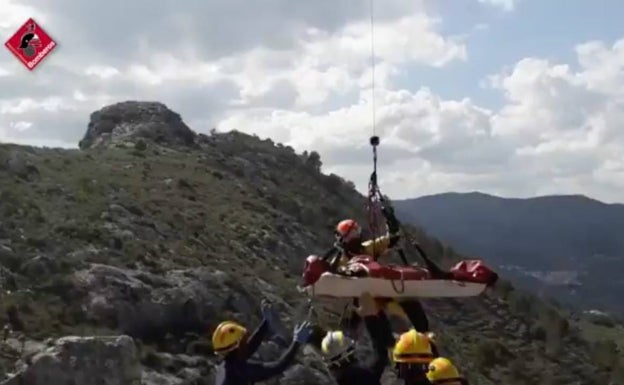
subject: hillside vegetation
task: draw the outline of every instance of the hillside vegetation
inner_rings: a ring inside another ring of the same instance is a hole
[[[0,273],[2,288],[0,318],[15,330],[11,337],[0,345],[2,371],[11,373],[21,353],[17,340],[33,347],[47,338],[70,334],[79,335],[127,334],[138,342],[143,364],[143,384],[211,384],[214,359],[209,344],[209,333],[223,319],[232,318],[253,326],[258,320],[260,300],[265,297],[277,305],[286,323],[291,324],[303,299],[297,291],[303,260],[309,254],[322,252],[331,245],[333,224],[345,217],[363,218],[364,198],[342,177],[321,174],[321,160],[316,152],[297,154],[291,148],[237,132],[194,136],[192,140],[169,142],[166,134],[148,138],[138,134],[115,138],[115,125],[146,115],[135,111],[147,104],[132,103],[107,109],[108,139],[106,146],[84,146],[84,150],[62,150],[0,144]],[[504,281],[480,298],[425,300],[442,352],[452,358],[474,384],[591,384],[624,383],[620,350],[606,342],[586,341],[587,335],[558,308],[514,288]],[[313,354],[299,354],[299,363],[278,381],[284,384],[328,384],[324,367]],[[447,267],[460,257],[455,251],[417,229],[408,230],[435,259]],[[315,320],[325,326],[336,326],[338,316],[329,307]],[[267,343],[259,354],[264,358],[275,357],[275,344]],[[393,384],[393,377],[389,368],[385,384]],[[101,119],[103,114],[94,114],[91,119]]]

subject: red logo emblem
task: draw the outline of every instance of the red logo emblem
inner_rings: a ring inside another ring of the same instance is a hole
[[[27,20],[5,44],[5,45],[31,72],[57,45],[55,41],[31,18]]]

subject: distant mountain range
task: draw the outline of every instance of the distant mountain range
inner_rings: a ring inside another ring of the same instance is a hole
[[[624,204],[608,204],[580,195],[546,196],[526,199],[505,198],[474,192],[470,193],[447,193],[395,201],[396,212],[403,221],[421,226],[429,233],[465,253],[482,257],[502,270],[519,285],[540,293],[552,295],[559,300],[581,308],[597,308],[624,315],[624,301],[620,298],[624,292]]]

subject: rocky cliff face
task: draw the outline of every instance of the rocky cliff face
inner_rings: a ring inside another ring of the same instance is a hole
[[[196,135],[182,120],[179,114],[172,111],[160,102],[147,102],[127,101],[105,107],[91,114],[89,125],[84,137],[79,143],[79,148],[84,149],[105,146],[129,140],[140,138],[148,139],[160,144],[189,146],[193,144]]]
[[[93,143],[115,143],[114,130],[96,128],[93,117],[80,152],[0,145],[0,317],[12,330],[0,347],[0,364],[8,383],[55,384],[55,380],[82,384],[134,384],[139,370],[142,384],[212,384],[215,359],[209,343],[210,332],[223,319],[235,319],[252,327],[259,321],[259,303],[263,297],[273,302],[289,328],[298,316],[303,299],[296,289],[303,260],[308,254],[322,252],[332,243],[332,225],[346,216],[363,220],[364,198],[339,176],[320,174],[316,154],[297,154],[290,148],[236,132],[206,136],[192,133],[163,141],[149,129],[141,127],[139,136],[120,136],[123,146],[103,146]],[[444,353],[454,359],[474,384],[533,383],[573,384],[605,384],[615,366],[594,365],[591,347],[558,309],[504,286],[478,299],[426,301],[426,305]],[[306,350],[298,354],[298,363],[269,384],[325,384],[329,381],[323,365],[312,351]],[[458,258],[457,254],[415,228],[411,230],[431,256],[448,265]],[[115,125],[142,125],[154,103],[125,103],[128,118],[111,118]],[[324,327],[337,327],[336,306],[320,306],[316,321]],[[257,357],[272,360],[280,354],[280,341],[274,339],[264,344]],[[175,132],[184,128],[158,128],[153,132]],[[383,384],[395,383],[390,368]],[[173,127],[182,121],[171,119]]]

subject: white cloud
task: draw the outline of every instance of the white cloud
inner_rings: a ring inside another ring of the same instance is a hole
[[[46,18],[45,13],[40,12],[37,8],[29,5],[25,5],[13,0],[0,0],[0,31],[2,35],[8,37],[15,32],[17,28],[25,22],[28,18],[33,17],[37,21],[39,21]]]
[[[615,42],[610,49],[604,42],[594,41],[581,44],[576,47],[576,52],[578,56],[580,65],[583,70],[579,75],[584,84],[590,89],[600,92],[606,95],[620,97],[624,95],[624,39]]]
[[[445,101],[426,88],[415,91],[383,89],[378,91],[378,130],[383,135],[380,150],[381,179],[386,191],[396,196],[413,196],[449,190],[483,190],[509,196],[557,193],[584,193],[610,201],[622,201],[624,134],[619,127],[624,118],[624,99],[620,97],[623,87],[620,79],[624,58],[620,52],[624,39],[610,47],[596,43],[579,45],[576,49],[581,69],[575,72],[570,65],[553,63],[537,58],[522,59],[512,68],[490,77],[489,85],[504,95],[506,103],[497,112],[475,105],[470,99]],[[370,169],[361,167],[370,156],[366,141],[371,129],[369,97],[365,89],[360,96],[360,103],[316,114],[252,110],[237,114],[222,122],[221,127],[225,129],[245,127],[250,131],[277,138],[299,148],[319,148],[333,171],[340,172],[352,179],[363,189]],[[611,74],[611,78],[604,78],[605,72]]]
[[[434,31],[441,20],[431,18],[424,14],[414,14],[389,21],[379,23],[375,23],[374,31],[375,55],[385,62],[397,65],[408,62],[421,63],[437,66],[442,66],[456,59],[466,60],[466,47],[459,42],[441,36]],[[356,69],[369,65],[368,59],[371,54],[371,38],[370,25],[367,21],[348,25],[343,29],[324,39],[317,39],[306,45],[306,53],[317,60],[321,65],[327,65],[339,62]]]
[[[96,76],[102,79],[107,79],[119,75],[120,73],[118,69],[110,66],[102,66],[94,65],[86,68],[84,73],[89,76]]]
[[[110,1],[106,8],[93,2],[77,3],[68,9],[66,0],[46,0],[37,8],[43,25],[63,46],[31,73],[7,53],[0,58],[0,141],[75,147],[85,132],[89,114],[103,105],[126,99],[160,100],[181,114],[196,131],[238,129],[289,144],[300,150],[319,150],[327,171],[338,172],[364,189],[372,162],[368,138],[372,132],[372,101],[368,7],[354,0],[337,3],[326,0],[296,6],[290,1],[280,0],[275,7],[264,8],[252,3],[235,21],[229,14],[240,5],[234,0],[193,1],[173,8],[169,3],[152,4],[139,0],[130,7],[150,11],[151,18],[118,17],[128,2]],[[376,57],[375,78],[376,128],[382,139],[379,155],[381,189],[397,198],[453,190],[479,190],[511,196],[524,196],[542,193],[584,193],[606,200],[622,200],[624,136],[619,123],[624,120],[624,39],[611,46],[597,40],[576,46],[577,63],[555,63],[539,58],[526,58],[488,78],[483,84],[502,95],[505,104],[498,109],[476,104],[470,97],[447,101],[430,88],[406,89],[398,80],[406,77],[406,71],[424,66],[443,72],[450,63],[468,61],[469,48],[463,38],[442,34],[443,20],[426,14],[424,4],[404,0],[389,0],[376,11],[375,39]],[[6,0],[0,0],[0,8],[8,21],[0,26],[6,30],[17,27],[31,10]],[[513,1],[490,1],[506,9],[513,9]],[[115,16],[115,27],[102,32]],[[212,33],[222,27],[223,36]]]
[[[28,130],[32,125],[32,123],[30,122],[22,121],[18,121],[16,122],[11,122],[10,127],[15,130],[19,132],[22,132]]]
[[[505,11],[510,11],[514,10],[517,0],[478,0],[479,3],[485,4],[493,6],[500,8]]]
[[[49,112],[58,112],[64,110],[71,110],[73,109],[67,101],[60,97],[53,96],[37,100],[30,98],[2,100],[0,100],[0,114],[5,115],[22,115],[34,111],[41,110]]]

